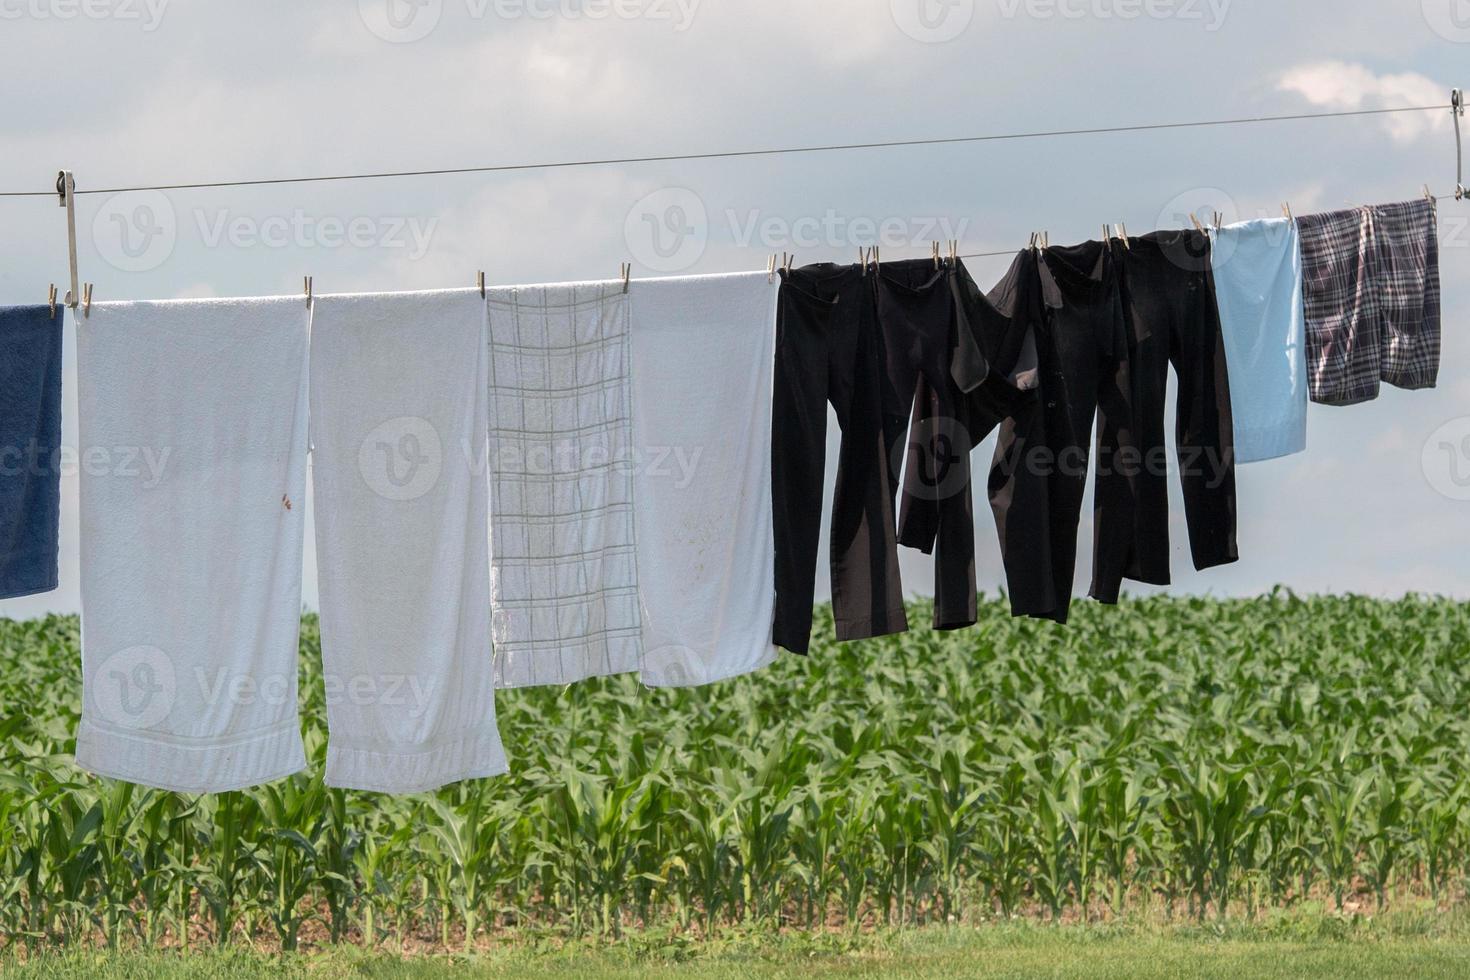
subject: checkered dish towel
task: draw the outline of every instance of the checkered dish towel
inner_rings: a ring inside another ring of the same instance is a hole
[[[581,283],[496,289],[489,293],[489,464],[491,480],[491,598],[496,686],[502,688],[556,685],[638,669],[641,644],[633,514],[629,303],[620,283]]]
[[[1376,398],[1382,382],[1409,389],[1433,387],[1437,379],[1441,341],[1436,205],[1424,200],[1301,216],[1298,223],[1301,239],[1310,396],[1315,403],[1350,405]]]
[[[1309,388],[1312,401],[1332,405],[1351,405],[1378,397],[1381,372],[1380,320],[1377,292],[1373,284],[1369,244],[1372,226],[1371,212],[1363,207],[1347,210],[1305,215],[1297,219],[1301,242]]]
[[[1417,201],[1373,206],[1373,265],[1381,318],[1380,324],[1382,381],[1404,389],[1433,388],[1437,382],[1441,344],[1441,303],[1436,206],[1423,197]]]

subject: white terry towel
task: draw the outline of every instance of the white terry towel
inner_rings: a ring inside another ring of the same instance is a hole
[[[640,280],[632,284],[633,413],[637,464],[634,477],[638,570],[644,639],[641,679],[653,688],[704,685],[765,667],[778,655],[772,643],[775,562],[771,486],[771,417],[777,284],[764,273]]]
[[[489,295],[492,605],[497,685],[507,688],[571,683],[585,678],[637,670],[640,646],[633,509],[629,364],[629,302],[620,282],[496,288]]]
[[[311,387],[314,504],[321,608],[321,630],[329,730],[326,784],[372,791],[407,793],[427,791],[458,780],[503,774],[508,768],[496,724],[488,607],[487,482],[485,468],[485,306],[477,290],[317,297],[312,322]]]
[[[76,762],[96,774],[181,792],[224,792],[278,779],[305,767],[297,710],[297,677],[306,461],[308,312],[302,298],[94,303],[89,316],[77,318],[78,348],[84,693]]]

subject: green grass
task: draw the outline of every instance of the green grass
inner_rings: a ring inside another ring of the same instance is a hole
[[[699,943],[638,934],[618,943],[509,944],[472,955],[402,956],[342,949],[312,954],[269,954],[233,949],[190,953],[91,953],[48,954],[25,963],[9,963],[7,973],[32,980],[110,980],[123,977],[326,978],[554,977],[696,980],[707,977],[802,978],[845,976],[934,978],[977,977],[1156,978],[1334,978],[1369,976],[1462,977],[1470,973],[1470,936],[1461,917],[1446,915],[1410,916],[1374,922],[1346,920],[1313,912],[1274,917],[1263,923],[1209,929],[1128,924],[1053,927],[1026,923],[877,932],[856,937],[821,934],[737,934]]]
[[[1113,609],[1083,604],[1070,627],[1011,620],[1001,599],[986,599],[977,628],[947,635],[924,629],[864,644],[832,644],[829,612],[821,612],[811,658],[785,657],[765,672],[694,691],[647,691],[629,676],[554,689],[504,692],[496,699],[512,774],[411,798],[341,792],[321,785],[326,730],[317,625],[309,617],[302,632],[302,721],[311,764],[300,776],[243,792],[197,797],[148,790],[82,775],[70,761],[80,699],[78,625],[73,617],[0,625],[0,947],[30,951],[230,945],[259,950],[313,948],[330,964],[360,965],[340,950],[449,951],[594,938],[619,949],[627,936],[669,935],[672,946],[728,931],[849,936],[950,923],[969,928],[1009,921],[1235,923],[1278,910],[1380,915],[1430,904],[1451,914],[1465,900],[1470,864],[1470,605],[1432,598],[1298,597],[1281,592],[1255,599],[1147,598]],[[1092,931],[1063,943],[1085,961]],[[1175,947],[1166,935],[1152,960],[1165,963]],[[984,956],[1026,958],[1022,943]]]

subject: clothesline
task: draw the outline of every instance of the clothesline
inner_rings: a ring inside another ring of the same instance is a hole
[[[1453,102],[1433,105],[1259,116],[985,135],[692,153],[416,170],[204,181],[81,189],[75,191],[76,195],[113,194],[146,191],[168,191],[325,182],[526,171],[667,162],[731,159],[767,156],[1021,140],[1150,131],[1371,116],[1404,113],[1456,110],[1460,104]],[[56,191],[3,191],[0,198],[50,197]]]
[[[639,163],[725,159],[914,146],[924,146],[1224,126],[1449,110],[1455,123],[1457,163],[1455,200],[1463,200],[1467,193],[1463,181],[1463,155],[1459,120],[1464,111],[1462,90],[1454,89],[1448,104],[1247,117],[972,136],[646,156],[406,171],[209,181],[87,189],[77,189],[72,171],[62,170],[57,177],[55,190],[66,213],[69,263],[69,287],[62,301],[66,307],[90,312],[93,284],[82,285],[78,269],[75,201],[78,195],[180,190],[481,173],[496,173]],[[949,251],[952,258],[986,258],[1010,254],[1006,251],[959,253],[959,243],[951,241]],[[50,196],[50,191],[0,191],[0,197],[21,198]],[[57,286],[51,284],[47,302],[54,311],[58,296]],[[631,275],[631,264],[624,263],[619,274],[626,287]],[[313,294],[310,276],[304,278],[304,292],[309,303]],[[477,277],[482,293],[485,288],[484,272]],[[1427,197],[1438,197],[1425,184],[1424,191]],[[774,257],[770,268],[774,275]]]

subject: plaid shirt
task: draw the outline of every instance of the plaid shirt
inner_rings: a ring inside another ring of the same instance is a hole
[[[1371,258],[1380,314],[1381,380],[1402,389],[1434,388],[1439,366],[1441,342],[1441,309],[1436,210],[1434,204],[1423,198],[1408,202],[1371,207],[1373,229]]]
[[[1298,221],[1301,240],[1310,396],[1314,402],[1346,406],[1377,397],[1381,381],[1407,389],[1433,387],[1437,379],[1441,342],[1437,225],[1435,207],[1428,199],[1303,216]]]

